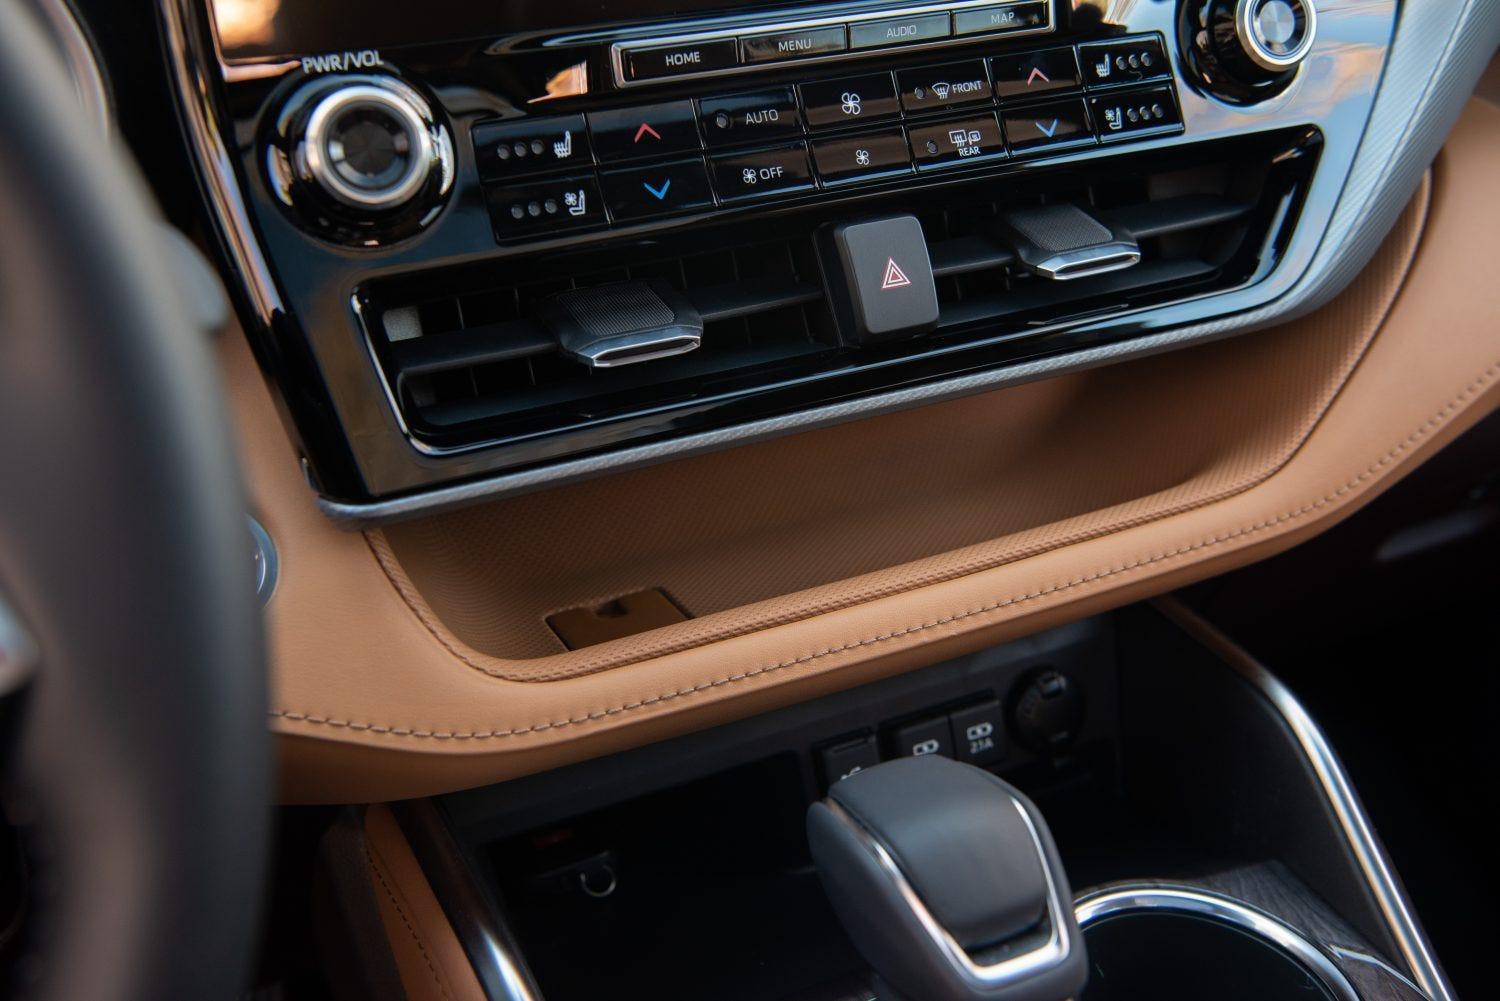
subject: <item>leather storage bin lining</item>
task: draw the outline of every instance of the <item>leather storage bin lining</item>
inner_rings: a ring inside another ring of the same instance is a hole
[[[369,532],[366,539],[388,576],[434,636],[471,667],[512,681],[549,681],[586,674],[976,572],[1222,499],[1263,481],[1294,455],[1357,365],[1400,289],[1422,232],[1430,191],[1426,182],[1374,261],[1339,299],[1301,321],[1243,337],[511,499]],[[687,622],[568,653],[544,620],[556,612],[658,587],[694,618]]]

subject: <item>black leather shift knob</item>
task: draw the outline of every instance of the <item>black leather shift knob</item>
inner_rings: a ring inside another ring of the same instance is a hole
[[[1087,976],[1087,960],[1072,909],[1071,893],[1049,831],[1035,806],[1013,787],[985,771],[935,756],[890,761],[835,783],[825,800],[810,807],[807,822],[811,851],[831,901],[857,947],[885,981],[914,1001],[1065,1001],[1081,991]]]

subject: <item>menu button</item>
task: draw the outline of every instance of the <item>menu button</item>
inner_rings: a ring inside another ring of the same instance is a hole
[[[792,32],[778,32],[745,37],[740,40],[743,60],[746,64],[831,54],[846,51],[847,43],[844,26],[840,26],[813,28]]]

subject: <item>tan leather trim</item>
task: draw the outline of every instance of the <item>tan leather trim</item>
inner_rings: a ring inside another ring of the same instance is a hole
[[[820,585],[785,600],[790,618],[673,650],[672,637],[648,634],[573,653],[529,659],[492,658],[455,637],[449,623],[422,610],[428,595],[385,565],[362,536],[337,532],[318,514],[243,346],[229,339],[223,357],[244,432],[259,513],[282,551],[282,579],[268,612],[275,670],[275,728],[282,734],[284,795],[300,801],[389,799],[490,782],[713,725],[936,661],[1176,587],[1286,548],[1347,515],[1500,403],[1500,284],[1493,280],[1488,249],[1500,228],[1500,200],[1488,197],[1500,142],[1500,108],[1472,101],[1433,173],[1432,203],[1420,248],[1405,269],[1421,227],[1420,199],[1379,259],[1337,304],[1297,325],[1135,363],[1143,418],[1166,426],[1219,420],[1214,410],[1235,407],[1222,427],[1239,429],[1186,461],[1177,484],[1195,480],[1192,467],[1213,470],[1219,490],[1202,500],[1202,484],[1177,493],[1156,468],[1100,506],[1038,521],[1049,509],[1048,490],[1034,499],[1018,530],[971,544],[1007,550],[1002,560],[952,566],[973,558],[972,545],[891,568],[907,585],[870,591],[861,578]],[[991,394],[988,403],[1006,416],[1055,415],[1078,399],[1059,379]],[[1318,350],[1336,373],[1348,365],[1331,390],[1326,381],[1287,384],[1276,364]],[[1035,435],[1032,459],[1046,464],[1049,446],[1061,452],[1093,448],[1086,423],[1070,424],[1068,436]],[[1118,470],[1158,459],[1149,439],[1095,467],[1115,484],[1129,482]],[[1200,374],[1255,364],[1235,394]],[[700,628],[715,616],[760,615],[764,609],[710,611],[699,620],[657,631]],[[800,606],[819,586],[837,599],[815,615]],[[624,666],[578,674],[584,658],[606,655]],[[634,499],[623,476],[587,488]],[[1349,298],[1387,295],[1406,273],[1390,310]],[[1112,527],[1080,533],[1078,519],[1097,519],[1101,510]],[[540,681],[561,656],[572,674]],[[741,556],[754,559],[758,542],[776,540],[772,525]],[[688,478],[703,458],[670,466]],[[1007,459],[1019,476],[1027,468],[1025,454]],[[1245,421],[1243,415],[1280,415],[1275,422]],[[988,425],[993,439],[1004,439],[1007,424]],[[531,567],[514,568],[522,590]],[[899,482],[909,462],[889,468]]]
[[[368,858],[378,906],[408,1001],[486,1001],[483,989],[390,809],[383,805],[369,807],[365,822]]]

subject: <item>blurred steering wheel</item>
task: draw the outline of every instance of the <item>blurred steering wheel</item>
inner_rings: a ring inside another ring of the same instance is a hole
[[[270,774],[261,624],[252,583],[243,497],[207,334],[196,328],[174,277],[148,193],[123,154],[90,129],[51,47],[20,3],[0,0],[0,707],[5,809],[27,858],[22,920],[6,934],[3,996],[84,1001],[236,998],[247,984],[265,863]],[[0,869],[0,884],[14,890],[16,873]]]

